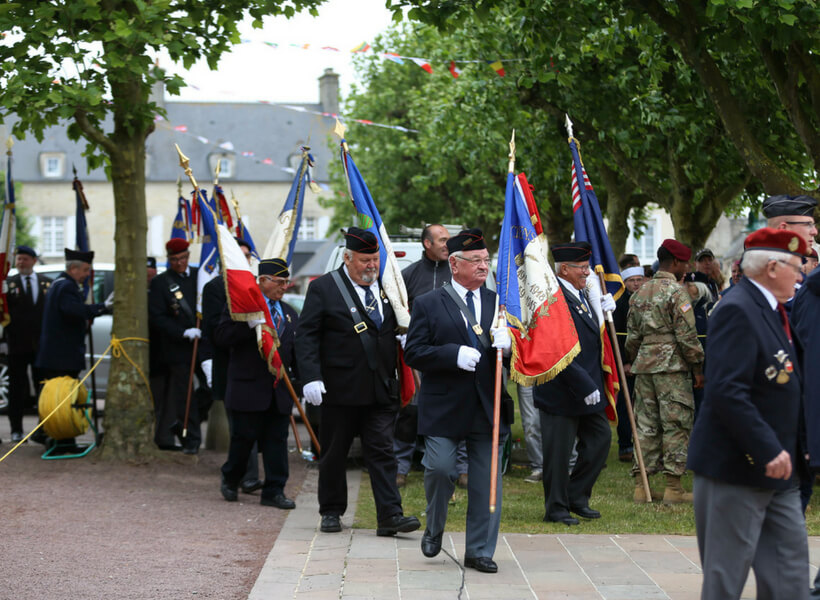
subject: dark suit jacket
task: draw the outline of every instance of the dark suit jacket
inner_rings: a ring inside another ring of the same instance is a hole
[[[579,300],[559,282],[570,311],[579,339],[581,350],[571,363],[553,379],[547,383],[536,386],[533,393],[535,405],[549,414],[564,416],[580,416],[605,410],[607,405],[601,365],[602,352],[599,325],[595,323],[583,309]],[[601,393],[601,402],[589,406],[582,400],[597,389]]]
[[[383,364],[385,373],[395,381],[397,360],[396,323],[395,314],[385,298],[380,297],[383,316],[382,326],[378,329],[368,316],[344,270],[340,267],[339,272],[356,306],[358,313],[367,325],[367,329],[359,335],[354,331],[352,317],[330,273],[324,275],[311,282],[306,295],[296,334],[296,355],[301,381],[306,383],[322,379],[327,390],[323,402],[329,405],[368,405],[376,403],[398,407],[399,397],[389,392],[383,378],[369,368],[360,336],[369,336],[375,345],[377,357]]]
[[[163,362],[170,364],[190,364],[193,347],[192,342],[182,336],[185,330],[196,326],[197,272],[196,267],[191,267],[189,276],[184,278],[170,269],[153,278],[150,285],[149,302],[149,323],[159,334],[160,351],[156,357]],[[184,305],[170,290],[173,285],[178,285],[185,301]]]
[[[220,347],[229,348],[226,389],[224,398],[226,409],[253,412],[261,412],[267,410],[275,399],[277,412],[289,415],[293,405],[286,383],[279,381],[274,388],[275,378],[270,372],[258,349],[255,330],[249,328],[246,322],[232,321],[226,305],[214,333],[214,340]],[[298,321],[298,315],[293,307],[280,300],[285,318],[280,335],[280,345],[278,352],[293,381],[296,377],[294,347],[295,333]]]
[[[225,399],[229,353],[229,347],[223,346],[218,343],[215,336],[216,329],[227,306],[227,300],[223,276],[219,274],[204,286],[202,297],[202,317],[201,328],[204,336],[212,341],[213,352],[212,357],[212,389],[216,398]]]
[[[460,310],[444,289],[439,288],[415,298],[405,349],[405,359],[408,365],[422,372],[421,386],[417,396],[418,408],[418,431],[420,435],[463,438],[470,432],[475,412],[483,409],[489,423],[493,423],[493,398],[496,350],[491,347],[484,350],[474,373],[457,368],[459,346],[471,344],[466,324]],[[491,330],[498,295],[482,286],[481,292],[481,315],[478,321],[484,331]],[[502,419],[501,434],[508,433],[509,427]]]
[[[795,476],[803,464],[802,457],[796,462],[801,419],[801,377],[796,350],[789,344],[777,313],[773,311],[763,295],[749,280],[744,279],[719,302],[710,318],[707,352],[705,396],[691,435],[687,466],[697,474],[733,484],[773,489],[785,489],[794,485]],[[794,467],[792,482],[765,477],[765,465],[785,449],[790,453]],[[793,370],[785,383],[777,381],[777,373],[787,368],[786,360],[791,361]]]
[[[85,368],[85,338],[89,320],[105,312],[105,304],[85,304],[81,288],[64,272],[53,282],[46,297],[40,342],[35,366],[39,368],[67,372],[79,371]]]
[[[47,293],[52,282],[51,278],[33,273],[38,289],[38,296],[36,302],[32,303],[24,292],[21,274],[17,274],[7,279],[8,288],[7,299],[10,318],[10,323],[4,328],[9,348],[9,354],[27,354],[36,353],[38,348]]]
[[[790,316],[793,328],[803,345],[804,356],[813,357],[820,357],[820,269],[815,269],[807,278],[795,296]],[[803,369],[804,408],[806,428],[807,444],[811,467],[820,468],[820,369],[814,368]]]

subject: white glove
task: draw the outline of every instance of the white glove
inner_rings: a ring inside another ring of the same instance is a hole
[[[200,365],[205,376],[208,387],[211,388],[212,386],[212,367],[213,363],[212,359],[207,359],[209,360],[202,361]]]
[[[406,334],[399,334],[401,335],[396,335],[396,339],[401,345],[402,350],[406,349],[405,348],[406,342]]]
[[[110,310],[112,307],[114,303],[114,293],[113,290],[105,300],[104,302],[105,308]]]
[[[596,390],[584,398],[585,405],[594,405],[600,402],[601,398],[600,390]]]
[[[248,327],[251,329],[255,329],[256,326],[265,324],[267,320],[263,319],[253,319],[248,321],[247,320]]]
[[[458,368],[471,372],[475,371],[477,365],[481,358],[481,353],[476,349],[472,347],[463,345],[459,347],[457,359],[457,364]]]
[[[504,350],[509,350],[511,346],[511,339],[508,328],[506,327],[491,328],[490,332],[492,337],[493,342],[492,346],[497,349]]]
[[[327,392],[326,391],[323,381],[317,380],[305,384],[303,388],[303,396],[306,402],[316,406],[320,406],[322,402],[322,394]]]
[[[193,341],[193,340],[201,337],[201,330],[198,328],[190,328],[183,331],[183,336],[189,340]]]
[[[600,298],[601,309],[605,312],[611,312],[615,311],[616,307],[616,303],[613,298],[612,294],[608,293],[604,295]]]

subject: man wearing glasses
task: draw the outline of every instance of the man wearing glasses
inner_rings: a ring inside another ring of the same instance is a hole
[[[173,238],[166,243],[168,269],[152,280],[149,289],[149,326],[158,333],[156,341],[159,347],[157,362],[163,368],[158,372],[151,371],[151,385],[155,408],[155,442],[161,450],[174,450],[180,447],[176,445],[175,436],[181,435],[185,416],[187,392],[194,340],[201,337],[201,331],[197,326],[196,312],[197,296],[197,268],[189,266],[189,242],[180,238]],[[201,434],[198,405],[193,400],[190,406],[186,437],[182,441],[182,450],[187,454],[197,454],[201,440]],[[201,385],[205,385],[204,375],[197,364],[197,374]]]
[[[222,467],[221,493],[226,501],[237,502],[239,486],[247,470],[249,457],[256,443],[262,455],[265,477],[261,492],[261,505],[293,510],[295,502],[285,496],[284,489],[289,475],[287,446],[289,417],[294,403],[284,382],[277,384],[274,376],[269,371],[267,362],[259,353],[255,328],[267,320],[245,322],[233,321],[226,305],[214,334],[214,343],[223,348],[229,348],[225,404],[231,415],[231,437],[227,461]],[[278,353],[291,379],[295,379],[294,343],[298,317],[296,310],[281,300],[289,282],[289,271],[284,259],[264,259],[259,263],[257,283],[267,302],[273,324],[280,343]]]
[[[762,209],[764,214],[767,218],[767,225],[771,228],[789,231],[795,233],[806,241],[808,254],[813,248],[814,242],[818,232],[814,218],[814,211],[817,205],[817,199],[804,195],[797,196],[777,195],[768,198],[763,202]],[[795,285],[795,290],[799,289],[805,278],[801,276]],[[791,310],[791,300],[785,304],[787,311]]]

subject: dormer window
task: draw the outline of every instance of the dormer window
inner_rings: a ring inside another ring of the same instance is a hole
[[[220,165],[219,179],[235,177],[235,157],[233,154],[225,153],[213,153],[208,156],[210,171],[213,176],[218,162]]]
[[[39,157],[41,175],[45,178],[50,178],[50,179],[63,177],[65,172],[65,153],[59,152],[42,152]]]

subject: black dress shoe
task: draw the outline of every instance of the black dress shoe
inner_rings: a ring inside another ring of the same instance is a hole
[[[233,502],[237,501],[238,495],[236,486],[232,486],[228,484],[223,475],[221,483],[221,492],[223,497],[226,501]]]
[[[183,450],[182,446],[172,444],[170,445],[158,445],[158,448],[162,451],[167,451],[178,452]]]
[[[432,558],[438,555],[441,549],[441,547],[443,532],[435,536],[431,535],[429,531],[425,530],[421,540],[421,550],[424,556]]]
[[[285,510],[294,509],[296,505],[294,501],[286,497],[282,492],[270,498],[263,496],[260,501],[260,504],[266,506],[273,506]]]
[[[568,526],[578,525],[580,522],[579,520],[569,515],[558,517],[555,518],[547,516],[543,517],[545,522],[553,522],[562,523]]]
[[[263,486],[263,482],[257,478],[253,480],[247,480],[242,482],[240,487],[242,492],[246,494],[250,494],[257,490],[261,489]]]
[[[583,507],[571,508],[570,510],[581,517],[587,519],[597,519],[601,517],[601,513],[587,506]]]
[[[326,515],[322,515],[320,530],[323,532],[340,532],[342,528],[339,516],[335,515],[328,514]]]
[[[379,523],[376,532],[377,536],[392,536],[399,532],[406,533],[419,529],[420,523],[418,519],[414,516],[404,516],[399,514]]]
[[[184,447],[183,450],[183,454],[190,455],[194,455],[198,454],[199,450],[199,446],[190,446],[188,447]]]
[[[490,558],[486,557],[465,557],[464,562],[464,566],[467,568],[472,568],[481,572],[488,573],[496,573],[498,570],[497,564]]]

